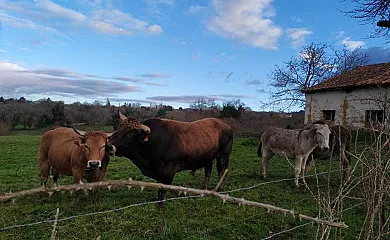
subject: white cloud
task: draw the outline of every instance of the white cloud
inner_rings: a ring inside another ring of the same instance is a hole
[[[22,47],[18,49],[21,51],[29,51],[29,49],[27,48]]]
[[[198,53],[197,53],[193,55],[192,58],[194,60],[200,60],[202,58],[202,54]]]
[[[123,93],[140,91],[139,87],[123,83],[106,80],[102,77],[86,74],[82,74],[68,70],[58,69],[46,69],[30,70],[11,62],[4,61],[0,63],[0,71],[3,75],[0,79],[0,92],[2,95],[9,96],[19,95],[28,96],[36,94],[40,94],[54,96],[83,97],[100,98],[104,96],[108,97]]]
[[[286,30],[287,37],[291,40],[291,45],[295,48],[296,48],[304,44],[306,36],[310,35],[314,32],[308,30],[304,28],[290,28]]]
[[[6,50],[0,49],[0,53],[10,53]]]
[[[234,59],[234,56],[232,56],[226,53],[222,53],[220,54],[219,54],[215,56],[212,57],[212,61],[217,62],[223,62],[225,63],[230,61]]]
[[[104,9],[99,10],[95,10],[91,12],[90,16],[92,20],[99,22],[103,22],[108,23],[112,26],[116,25],[117,26],[122,26],[121,30],[126,29],[133,31],[148,33],[155,34],[161,34],[163,31],[161,27],[157,25],[150,25],[145,21],[134,18],[131,14],[125,13],[119,10],[114,9],[110,10]]]
[[[366,44],[362,41],[356,41],[350,40],[351,38],[349,37],[344,38],[341,42],[342,44],[346,46],[347,49],[352,50],[353,50],[360,47],[364,46]]]
[[[149,26],[148,29],[149,32],[154,34],[159,35],[163,33],[163,31],[161,27],[157,25],[151,25],[153,26]]]
[[[161,27],[157,25],[150,25],[146,22],[133,17],[129,14],[116,9],[111,9],[103,8],[102,2],[98,1],[94,1],[88,6],[96,7],[89,11],[88,16],[82,13],[62,6],[49,0],[40,0],[35,3],[20,1],[9,3],[0,0],[0,7],[6,11],[0,12],[0,19],[5,25],[9,25],[15,27],[22,27],[37,30],[41,28],[48,28],[45,30],[57,31],[52,28],[76,30],[86,28],[101,33],[115,35],[132,35],[137,32],[156,34],[161,34],[163,31]],[[9,12],[21,14],[24,17],[29,19],[18,18],[11,16]],[[35,22],[42,22],[40,25]],[[111,4],[105,4],[105,6]]]
[[[56,17],[65,19],[76,22],[76,23],[85,22],[88,18],[83,14],[71,9],[66,8],[49,0],[41,0],[36,2],[36,6],[44,12],[46,13],[46,17],[51,17],[56,18]]]
[[[272,0],[213,0],[212,5],[215,11],[215,15],[211,17],[207,23],[207,28],[211,31],[221,36],[234,39],[254,47],[273,49],[277,49],[277,42],[282,33],[281,28],[275,26],[270,18],[276,15],[271,4]]]
[[[189,9],[184,12],[185,14],[194,15],[202,14],[208,11],[210,9],[207,6],[193,5],[189,7]]]
[[[303,21],[303,19],[299,17],[295,16],[293,16],[292,19],[294,21],[298,23],[304,22]]]
[[[176,44],[183,45],[187,44],[188,43],[184,40],[176,39],[171,40]]]
[[[165,74],[159,73],[146,73],[148,74],[143,74],[139,75],[139,77],[148,78],[168,78],[169,76]]]
[[[160,4],[173,5],[175,2],[175,0],[144,0],[149,4],[156,5]]]
[[[0,12],[0,20],[2,24],[17,28],[20,28],[31,29],[38,32],[43,33],[47,33],[54,34],[60,36],[69,40],[72,40],[64,34],[50,27],[44,26],[36,23],[29,20],[16,17],[12,16],[1,11]],[[2,6],[0,1],[0,7]]]
[[[166,10],[173,9],[175,4],[175,0],[144,0],[145,3],[146,1],[147,7],[147,12],[152,16],[155,18],[161,18]]]
[[[223,101],[228,100],[234,98],[253,98],[253,96],[245,95],[220,94],[222,95],[186,95],[166,96],[157,96],[147,97],[146,99],[154,101],[170,102],[187,103],[192,103],[200,99],[205,99],[205,100],[209,99],[219,101]]]

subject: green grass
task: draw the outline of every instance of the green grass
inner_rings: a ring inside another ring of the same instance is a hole
[[[91,216],[86,216],[59,222],[57,235],[58,239],[97,239],[100,235],[102,239],[258,239],[306,223],[292,217],[268,212],[262,209],[248,206],[244,207],[229,203],[222,204],[222,200],[211,197],[174,200],[168,202],[164,210],[158,210],[154,204],[132,207],[119,211]],[[74,207],[74,195],[58,193],[51,196],[30,196],[21,198],[12,203],[5,203],[0,206],[0,228],[8,226],[54,219],[56,207],[60,209],[60,218],[118,208],[138,203],[149,202],[156,198],[156,190],[146,189],[141,192],[139,188],[118,188],[110,190],[102,189],[100,203],[94,203],[91,196],[87,195],[82,198],[82,209],[77,211]],[[0,137],[0,194],[38,187],[40,186],[37,162],[37,153],[40,140],[40,135],[20,134]],[[258,140],[251,138],[235,138],[229,171],[221,190],[226,191],[255,185],[261,183],[294,177],[294,171],[286,160],[275,157],[269,162],[268,180],[260,179],[260,160],[256,154]],[[318,213],[318,207],[311,194],[307,191],[300,192],[295,188],[293,179],[277,183],[266,184],[250,190],[234,192],[229,195],[295,210],[300,213],[315,217]],[[0,231],[0,239],[49,239],[53,225],[48,223]],[[136,180],[153,181],[152,179],[144,177],[130,160],[113,156],[106,179],[127,179],[131,177]],[[343,213],[344,221],[350,228],[342,232],[346,239],[355,239],[364,220],[363,207],[358,207]],[[187,170],[176,175],[174,184],[197,188],[201,188],[203,183],[203,171],[197,171],[194,178]],[[314,239],[317,231],[317,224],[305,226],[277,237],[276,239]],[[329,165],[329,161],[317,161],[317,171],[335,170],[339,167],[337,163]],[[339,172],[331,174],[330,186],[335,189],[339,182]],[[326,189],[328,182],[325,176],[321,176],[319,179],[322,190]],[[62,185],[71,183],[71,177],[63,176],[58,182]],[[210,187],[215,186],[218,180],[214,167]],[[310,187],[316,192],[316,178],[308,178]],[[345,208],[355,205],[358,201],[346,202]],[[177,197],[178,193],[168,192],[167,198]]]

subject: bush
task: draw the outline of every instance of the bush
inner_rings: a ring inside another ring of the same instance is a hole
[[[10,135],[8,134],[10,134],[10,126],[4,123],[0,123],[0,136]]]

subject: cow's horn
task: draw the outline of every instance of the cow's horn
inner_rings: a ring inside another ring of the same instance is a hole
[[[124,121],[127,119],[126,116],[123,115],[119,110],[118,108],[118,113],[121,120]]]
[[[72,126],[73,130],[79,135],[83,136],[87,133],[85,131],[79,130],[77,129]]]
[[[141,129],[148,133],[152,132],[151,131],[149,127],[145,125],[141,124]]]
[[[107,133],[107,137],[109,138],[113,136],[112,135],[118,131],[118,130],[110,133]]]

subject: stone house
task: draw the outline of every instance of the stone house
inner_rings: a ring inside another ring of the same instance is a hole
[[[330,125],[341,125],[353,129],[365,127],[368,128],[380,126],[386,120],[389,115],[390,93],[390,63],[385,63],[362,66],[360,66],[317,84],[303,91],[306,99],[305,110],[305,124],[318,120],[324,120]]]

